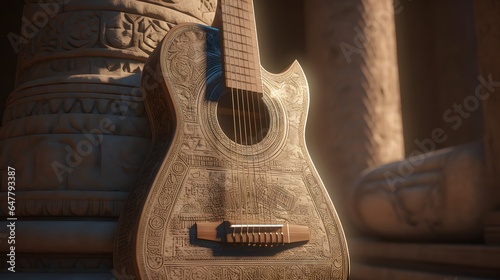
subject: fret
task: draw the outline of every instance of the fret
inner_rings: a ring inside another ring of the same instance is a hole
[[[222,18],[222,34],[223,48],[224,66],[226,87],[241,90],[253,91],[258,93],[262,93],[262,85],[258,45],[255,23],[253,4],[251,0],[221,0]]]
[[[247,65],[250,67],[255,68],[259,68],[254,65],[256,64],[246,63],[246,64],[243,62],[248,61],[249,55],[250,54],[251,57],[252,53],[248,53],[243,52],[239,55],[233,53],[235,52],[231,52],[227,57],[231,58],[229,59],[227,64],[230,65],[231,65],[232,62],[239,60],[240,60],[244,63],[239,63],[236,65]]]
[[[233,45],[227,48],[226,51],[227,49],[226,58],[227,56],[244,55],[242,54],[252,55],[256,54],[257,50],[256,50],[250,46],[241,44],[233,44]]]
[[[229,32],[226,34],[226,38],[223,40],[236,44],[241,44],[251,46],[253,47],[253,36],[252,38],[251,34],[242,34],[239,32]]]
[[[231,4],[231,3],[235,3],[237,1],[230,1],[224,4],[228,7],[234,8],[240,10],[242,10],[249,13],[252,13],[253,11],[248,9],[248,5],[246,8],[246,10],[244,6],[240,6]],[[242,2],[246,2],[244,1],[239,1]]]
[[[242,74],[246,73],[251,74],[253,73],[254,75],[257,71],[258,70],[254,68],[242,67],[241,67],[237,65],[230,65],[229,68],[233,71],[231,72]],[[244,79],[246,77],[239,77],[240,79]],[[232,67],[233,66],[235,67]]]
[[[227,30],[228,34],[243,34],[248,37],[253,39],[254,37],[255,30],[247,26],[242,26],[237,23],[233,23],[225,22],[223,26]]]

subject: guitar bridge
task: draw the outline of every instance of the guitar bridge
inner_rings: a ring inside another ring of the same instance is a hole
[[[196,223],[196,235],[197,239],[232,244],[238,244],[252,246],[264,246],[283,245],[292,243],[305,242],[309,241],[310,235],[309,228],[306,226],[287,224],[232,224],[228,222],[203,222],[199,223]]]

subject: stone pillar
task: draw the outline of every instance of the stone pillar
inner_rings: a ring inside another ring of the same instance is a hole
[[[425,6],[418,6],[417,15],[432,14],[430,25],[403,46],[402,64],[417,70],[403,76],[406,89],[411,88],[406,94],[419,101],[410,103],[417,110],[411,115],[420,122],[427,120],[427,132],[421,131],[417,137],[408,139],[414,146],[408,152],[409,158],[386,165],[378,166],[367,171],[360,178],[353,190],[350,205],[351,220],[359,229],[372,236],[402,240],[475,242],[482,240],[485,216],[492,208],[492,194],[487,186],[484,149],[483,141],[478,141],[462,145],[455,144],[481,138],[482,124],[480,100],[492,94],[495,88],[489,84],[487,76],[477,74],[475,46],[470,43],[474,39],[472,1],[446,1],[434,2],[428,1]],[[402,11],[402,16],[414,17],[415,9]],[[403,30],[401,41],[413,36]],[[421,18],[408,18],[415,25],[420,24]],[[424,43],[425,48],[410,43],[414,40]],[[428,62],[422,62],[426,56],[435,58]],[[421,94],[428,85],[429,91]],[[445,149],[438,148],[451,145],[453,146]],[[432,45],[427,45],[427,41],[433,41]],[[494,56],[493,50],[488,57]],[[424,84],[418,83],[427,80]]]
[[[500,91],[500,55],[498,51],[500,47],[500,0],[475,0],[474,5],[476,21],[477,44],[480,76],[485,80],[481,92],[481,96],[483,100],[484,134],[485,155],[487,174],[487,184],[490,195],[490,204],[498,210],[485,219],[485,238],[487,242],[500,243],[500,129],[499,125],[500,117],[500,98],[498,98]]]
[[[73,224],[56,238],[65,242],[57,242],[55,235],[46,234],[36,240],[41,244],[54,244],[47,247],[52,254],[66,253],[111,254],[114,225],[92,224],[92,219],[116,220],[121,211],[128,192],[134,184],[150,145],[150,131],[141,96],[140,77],[144,63],[159,42],[173,25],[183,22],[211,23],[216,7],[216,0],[155,1],[117,0],[92,1],[82,0],[52,0],[44,1],[26,0],[21,33],[17,38],[19,53],[16,87],[9,97],[0,133],[1,216],[7,216],[8,167],[15,168],[16,196],[15,216],[31,220],[41,218],[47,222],[22,222],[27,232],[18,229],[19,236],[27,240],[38,231],[50,231],[64,224],[64,220],[88,217],[84,224]],[[36,248],[29,247],[33,242],[19,242],[17,253],[43,253]],[[100,240],[97,248],[75,240]],[[89,252],[88,248],[95,248],[96,252]]]
[[[482,111],[478,101],[472,99],[476,87],[479,83],[477,66],[476,35],[474,25],[474,17],[473,4],[471,0],[451,0],[435,1],[424,0],[420,1],[401,1],[403,8],[396,18],[401,97],[406,156],[417,150],[422,150],[420,143],[432,137],[432,131],[437,128],[443,129],[446,135],[443,142],[435,142],[431,150],[436,150],[472,142],[481,139],[483,135],[482,126]]]
[[[304,2],[306,10],[307,49],[310,66],[309,81],[311,86],[312,100],[309,125],[314,145],[311,149],[313,154],[324,155],[316,164],[342,217],[343,202],[354,182],[365,168],[401,159],[404,155],[396,47],[394,15],[399,9],[398,5],[394,6],[392,0],[361,0],[349,1],[309,0]]]

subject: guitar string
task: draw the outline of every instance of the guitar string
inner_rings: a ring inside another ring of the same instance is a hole
[[[243,144],[246,138],[244,135],[244,127],[245,121],[243,111],[244,109],[242,96],[241,83],[238,71],[237,72],[238,65],[237,56],[236,51],[237,53],[236,24],[236,18],[234,15],[234,7],[232,7],[233,11],[232,15],[232,30],[233,28],[232,37],[232,42],[234,42],[234,65],[233,65],[236,77],[235,80],[237,103],[237,108],[239,135],[239,142],[240,151],[238,152],[238,156],[241,155],[240,163],[242,167],[241,167],[239,176],[240,180],[240,184],[242,184],[242,198],[244,202],[244,206],[242,207],[244,212],[244,221],[240,224],[248,224],[248,217],[249,211],[248,200],[247,193],[248,195],[248,190],[245,173],[246,173],[244,162],[244,146]],[[240,242],[243,243],[248,239],[248,230],[245,232],[243,232],[244,228],[240,226]]]
[[[262,210],[259,209],[259,213],[263,218],[263,223],[269,225],[273,224],[272,219],[270,192],[268,181],[268,174],[266,169],[266,165],[270,167],[270,158],[264,157],[263,162],[259,164],[264,168],[260,168],[263,174],[261,175],[263,188],[265,191],[263,195],[262,192],[259,192],[263,198],[261,202],[261,206]],[[257,116],[259,116],[259,131],[257,128],[257,122],[255,125],[255,129],[256,137],[258,137],[259,141],[263,141],[266,135],[264,134],[263,129],[269,129],[270,121],[269,122],[267,111],[261,109],[261,102],[259,102],[259,96],[255,97],[255,94],[252,103],[253,109],[255,112],[255,98],[257,98]],[[252,16],[255,17],[253,1],[248,4],[251,12],[252,11]],[[264,243],[267,247],[267,237],[268,231],[264,229]],[[253,33],[256,34],[257,30],[254,20],[253,25]],[[256,53],[257,59],[259,63],[257,66],[260,71],[260,61],[258,53]],[[267,204],[268,209],[266,214],[265,205],[263,204]],[[262,119],[263,114],[265,119],[263,125]],[[262,79],[259,79],[259,82],[262,83]],[[261,99],[263,101],[264,96],[262,95]],[[261,133],[261,137],[258,136],[259,132]],[[262,94],[264,94],[263,87],[262,88]],[[257,42],[256,43],[256,48],[258,48]],[[268,126],[264,128],[264,124]],[[266,221],[268,216],[269,220]],[[254,51],[258,52],[258,49]],[[271,235],[268,236],[271,238]]]
[[[263,100],[263,95],[264,93],[262,83],[262,78],[260,72],[260,61],[258,52],[257,31],[255,20],[254,6],[252,1],[246,1],[248,14],[253,21],[249,20],[247,27],[247,31],[253,35],[255,39],[252,51],[253,65],[252,63],[253,69],[258,76],[249,78],[255,78],[257,83],[258,89],[262,95],[252,94],[251,104],[252,109],[248,111],[253,112],[254,127],[253,127],[255,134],[253,137],[258,142],[263,141],[265,136],[263,133],[264,126],[262,123],[262,118],[263,112],[266,120],[264,124],[269,125],[267,111],[262,110],[260,100]],[[265,200],[269,193],[268,176],[267,171],[265,167],[267,158],[265,156],[262,163],[261,161],[258,166],[253,162],[254,172],[256,167],[259,167],[260,173],[260,179],[254,174],[255,204],[257,208],[257,217],[263,217],[258,219],[264,222],[258,224],[266,224],[266,219]],[[260,232],[264,230],[264,242],[267,247],[267,230],[263,229],[259,226],[258,232],[259,234],[259,240],[261,240]],[[271,210],[268,206],[269,220],[268,224],[272,224]],[[260,191],[256,191],[259,184],[262,190],[267,190],[264,194]],[[262,197],[260,203],[259,202],[258,193]],[[257,103],[258,109],[256,112],[255,108],[255,103]],[[260,128],[256,128],[258,124]],[[261,136],[258,135],[260,131]]]
[[[237,48],[236,53],[237,51],[237,65],[239,78],[238,80],[241,84],[240,92],[241,94],[241,105],[242,109],[239,114],[242,114],[243,122],[243,131],[244,139],[242,139],[242,150],[244,154],[243,159],[248,150],[248,138],[246,124],[247,126],[247,117],[245,113],[245,87],[243,79],[245,75],[241,72],[245,70],[243,66],[244,62],[241,57],[238,51],[242,51],[243,45],[242,40],[236,40]],[[244,181],[245,185],[245,198],[247,203],[245,207],[246,207],[246,230],[245,232],[248,244],[249,238],[249,224],[248,214],[251,213],[251,197],[247,196],[252,194],[251,193],[249,186],[248,165],[247,167],[245,163]],[[235,14],[235,20],[238,24],[237,25],[235,21],[235,27],[236,31],[235,37],[238,38],[238,28],[240,29],[239,34],[241,36],[241,27],[239,27],[241,24],[240,12],[238,4],[239,1],[235,1],[236,5],[234,8]]]
[[[244,19],[244,8],[236,0],[235,9],[235,23],[240,32],[235,32],[236,44],[238,48],[234,51],[238,54],[236,55],[238,71],[238,82],[244,85],[239,87],[241,95],[241,111],[243,122],[243,128],[242,128],[244,139],[242,139],[242,152],[244,152],[244,158],[253,154],[253,137],[251,127],[252,118],[249,104],[249,92],[248,88],[249,84],[248,78],[250,74],[249,68],[250,66],[248,61],[242,57],[243,52],[247,50],[245,34],[242,28]],[[245,233],[247,245],[250,245],[250,225],[255,219],[254,206],[255,208],[255,171],[252,165],[245,164],[244,181],[245,186],[246,216],[246,229]],[[252,227],[252,237],[255,237],[255,227]]]
[[[255,155],[255,144],[262,140],[259,136],[259,131],[257,127],[257,119],[258,117],[261,131],[263,127],[261,116],[262,112],[258,98],[261,97],[257,94],[247,91],[247,113],[248,111],[249,125],[251,154]],[[260,243],[262,227],[261,229],[262,219],[265,224],[265,210],[260,209],[264,207],[262,202],[260,205],[258,196],[261,192],[258,191],[258,178],[256,168],[258,167],[255,161],[257,159],[253,156],[252,161],[253,181],[251,186],[252,188],[251,194],[253,194],[253,202],[255,209],[255,217],[252,219],[259,224],[257,231]],[[256,30],[255,21],[252,22],[250,17],[254,17],[254,7],[252,2],[244,1],[244,6],[240,10],[243,15],[246,12],[247,19],[242,17],[246,21],[244,25],[245,29],[244,31],[240,20],[240,33],[244,36],[249,34],[249,38],[255,38],[252,36],[256,36]],[[255,71],[256,74],[261,72],[253,67],[260,67],[260,62],[257,66],[255,59],[258,60],[257,45],[252,45],[258,43],[252,40],[250,46],[244,44],[249,59],[245,61],[248,67],[244,68],[248,75],[245,78],[248,83],[248,78],[255,78],[257,82],[261,82],[261,78],[251,77],[251,69]],[[267,171],[264,175],[265,181],[264,185],[267,187]],[[252,235],[255,239],[255,226],[252,229]],[[255,110],[256,99],[257,99],[258,111]],[[264,231],[264,237],[267,239],[266,231]],[[262,85],[258,85],[258,89],[262,89]],[[249,95],[252,101],[248,100]],[[249,25],[253,23],[253,28]],[[248,51],[248,47],[250,47],[250,51]],[[269,223],[271,223],[271,219],[269,219]],[[264,219],[259,218],[264,216]]]
[[[252,65],[250,60],[245,58],[243,53],[247,51],[247,57],[250,58],[248,55],[252,53],[253,49],[247,44],[248,40],[246,27],[248,26],[248,1],[242,1],[242,6],[239,5],[237,0],[238,16],[238,20],[239,32],[241,40],[241,57],[243,72],[242,70],[246,85],[251,87],[251,82],[250,78]],[[255,156],[251,156],[252,164],[247,173],[250,202],[249,208],[252,212],[251,217],[251,221],[254,225],[258,219],[258,205],[256,183],[256,171]],[[252,127],[252,120],[255,124],[255,118],[251,109],[249,97],[253,98],[255,94],[250,89],[245,89],[244,92],[246,103],[246,117],[248,121],[245,125],[245,131],[248,133],[246,141],[245,139],[247,154],[255,155],[255,148],[254,137]],[[255,227],[251,227],[253,240],[255,237]]]
[[[223,36],[225,36],[224,40],[224,44],[228,44],[224,48],[226,52],[226,59],[225,63],[227,68],[225,72],[227,82],[233,80],[233,74],[231,70],[231,53],[232,43],[230,31],[231,24],[230,20],[228,3],[222,0],[221,5],[223,20],[223,25],[224,31]],[[235,97],[235,90],[232,86],[230,89],[231,93],[231,100],[232,112],[233,126],[234,142],[232,143],[233,147],[233,151],[236,151],[236,169],[234,166],[234,161],[231,161],[231,169],[232,183],[233,189],[237,189],[241,194],[242,190],[240,181],[238,177],[239,175],[238,160],[237,144],[238,138],[237,129]],[[235,241],[237,235],[242,234],[236,232],[236,226],[232,232],[233,241]],[[243,207],[241,207],[242,201],[240,201],[240,219],[243,215]],[[235,204],[232,206],[237,207],[237,205]],[[237,208],[233,209],[236,211]]]
[[[246,229],[245,233],[247,244],[249,244],[249,230],[250,220],[253,216],[252,211],[252,195],[250,179],[250,167],[246,162],[246,157],[249,153],[248,152],[249,148],[248,141],[249,143],[248,127],[247,122],[251,120],[248,115],[248,110],[245,100],[247,96],[247,93],[243,84],[243,80],[246,80],[245,73],[244,61],[238,53],[238,49],[236,49],[238,74],[239,75],[238,80],[242,85],[241,87],[237,87],[240,89],[242,102],[240,114],[243,114],[243,130],[242,128],[244,139],[242,142],[243,146],[242,147],[243,156],[244,172],[245,196],[246,206]],[[240,30],[240,40],[238,40],[238,34],[236,30],[235,37],[239,48],[243,49],[243,37],[241,34],[241,27]],[[241,19],[239,15],[239,9],[238,2],[240,1],[236,1],[235,11],[236,9],[236,20],[239,24],[235,26],[241,25]]]
[[[240,148],[240,152],[236,149],[238,181],[240,187],[241,199],[240,203],[242,204],[241,210],[240,224],[245,220],[248,225],[248,212],[247,189],[245,181],[245,171],[240,169],[240,160],[239,155],[244,154],[243,145],[239,144]],[[242,120],[242,106],[241,98],[240,81],[236,71],[232,75],[235,76],[233,82],[235,83],[236,101],[236,113],[238,121],[238,126],[239,142],[243,143]],[[231,29],[230,33],[231,37],[230,41],[234,51],[236,52],[235,46],[237,42],[234,37],[236,35],[235,24],[234,12],[234,8],[228,3],[228,9],[231,10],[229,18]],[[243,243],[243,237],[245,236],[243,233],[243,227],[239,227],[240,242]],[[235,70],[237,66],[237,62],[229,63],[229,67],[235,67],[234,68]],[[238,138],[235,138],[236,144],[238,147]],[[231,60],[233,56],[231,54],[229,60]],[[238,56],[234,55],[235,59]],[[231,72],[233,69],[231,68]],[[242,168],[244,169],[244,165]]]
[[[247,28],[247,32],[254,36],[255,40],[252,46],[252,53],[253,61],[252,67],[256,67],[253,70],[256,75],[261,75],[260,68],[260,62],[258,59],[258,50],[257,31],[255,27],[255,16],[253,2],[247,0],[247,8],[249,12],[248,15],[254,20],[248,22]],[[256,89],[263,91],[258,94],[252,94],[252,110],[253,114],[255,138],[257,144],[263,139],[259,137],[259,131],[257,127],[257,119],[260,120],[261,112],[257,112],[255,109],[255,102],[259,103],[258,98],[263,98],[263,94],[264,94],[262,85],[257,84],[258,88]],[[259,205],[259,199],[258,195],[262,195],[262,193],[258,190],[259,186],[259,178],[256,173],[255,169],[257,166],[255,163],[255,156],[253,165],[254,167],[254,181],[255,201],[255,205],[257,209],[257,214],[258,220],[262,220],[263,211],[260,209],[263,207],[262,200]],[[259,238],[259,242],[262,242],[261,237],[261,233],[262,229],[260,225],[263,222],[259,222],[258,234]],[[254,77],[258,83],[262,81],[261,77]],[[249,25],[253,23],[253,28]],[[260,129],[262,129],[262,125],[260,125]],[[251,153],[255,155],[255,152]],[[259,170],[263,170],[260,167]]]
[[[258,124],[257,119],[259,119],[260,121],[261,113],[256,111],[255,103],[259,103],[259,98],[263,98],[263,93],[264,95],[262,84],[258,84],[262,82],[260,67],[260,63],[258,53],[258,49],[257,32],[255,24],[255,16],[253,2],[251,1],[246,1],[248,13],[247,14],[250,18],[246,27],[247,32],[251,35],[254,40],[251,47],[252,53],[252,66],[249,71],[253,70],[256,76],[249,78],[254,78],[257,84],[257,87],[258,94],[252,94],[252,108],[251,112],[253,113],[254,127],[253,127],[255,135],[252,138],[258,143],[263,140],[259,135],[259,130],[257,127]],[[258,232],[259,242],[262,242],[261,237],[261,231],[263,230],[260,225],[264,223],[262,218],[264,211],[262,211],[263,203],[259,200],[259,196],[262,197],[262,193],[259,188],[260,188],[259,182],[262,177],[262,167],[260,162],[259,165],[255,164],[255,157],[253,157],[254,161],[253,165],[254,167],[254,180],[255,202],[257,212],[256,214],[258,218],[259,224]],[[255,168],[259,168],[260,172],[256,172]],[[260,129],[262,129],[262,125],[260,125]],[[254,151],[252,154],[256,154]]]
[[[248,47],[243,41],[245,34],[242,29],[242,20],[249,20],[240,15],[246,12],[252,12],[253,6],[248,8],[248,1],[246,1],[247,6],[246,10],[237,4],[235,8],[227,3],[226,10],[236,10],[238,13],[228,13],[231,15],[238,15],[237,18],[228,16],[227,26],[231,26],[231,32],[225,32],[229,35],[227,42],[231,45],[226,49],[228,52],[228,67],[231,71],[228,71],[229,80],[234,78],[233,82],[237,84],[236,89],[231,88],[231,97],[233,116],[233,126],[235,142],[233,146],[237,146],[240,141],[241,153],[245,152],[248,154],[255,154],[254,139],[258,141],[258,134],[255,107],[255,95],[237,85],[243,82],[243,79],[233,76],[243,74],[245,82],[249,83],[248,78],[251,74],[250,69],[250,62],[237,55],[233,55],[236,59],[240,58],[240,62],[243,61],[243,65],[239,63],[232,63],[232,56],[230,51],[239,52],[233,45],[238,43],[234,36],[238,36],[234,29],[237,19],[240,32],[241,44],[240,46],[241,50]],[[240,208],[240,214],[243,219],[243,208],[245,209],[246,231],[246,241],[250,241],[248,236],[250,221],[248,218],[249,214],[252,210],[251,204],[253,203],[255,208],[257,217],[264,214],[265,210],[261,212],[258,202],[257,191],[256,185],[257,181],[255,157],[252,157],[253,176],[250,175],[251,171],[247,167],[245,171],[241,171],[238,165],[239,159],[239,152],[236,153],[237,161],[236,176],[243,199],[241,202],[245,206]],[[266,190],[266,194],[269,195],[269,187],[267,181],[267,172],[264,173],[264,183]],[[258,101],[258,116],[262,115],[261,105]],[[242,237],[243,228],[241,226],[239,234],[241,242],[243,242]],[[232,73],[233,72],[231,67],[239,67],[240,71]],[[264,114],[266,121],[266,125],[268,122],[268,113]],[[262,131],[262,118],[259,118],[260,128]],[[270,204],[268,203],[270,222],[271,220]],[[241,186],[240,177],[243,177],[243,183],[245,187]],[[253,237],[255,234],[255,226],[252,230]],[[258,220],[251,214],[252,220]],[[251,95],[251,103],[247,96]],[[234,181],[234,173],[232,169],[232,176]],[[255,51],[252,47],[251,54]],[[238,120],[238,124],[236,121],[236,113]],[[235,94],[236,96],[236,107],[235,104]],[[244,67],[246,63],[249,67]],[[258,234],[261,230],[259,226]],[[252,129],[252,120],[254,121]],[[249,153],[249,147],[252,152]],[[235,232],[233,228],[233,237]],[[244,27],[248,27],[247,23]],[[255,135],[252,134],[255,130]]]
[[[235,62],[234,69],[236,77],[235,82],[237,88],[238,94],[237,93],[238,103],[237,101],[238,107],[239,128],[240,140],[239,142],[240,146],[240,151],[242,155],[242,160],[241,164],[243,169],[241,175],[240,173],[243,182],[243,186],[242,198],[244,199],[245,203],[243,207],[245,215],[241,223],[242,227],[239,229],[242,234],[244,229],[243,227],[244,223],[248,225],[248,218],[249,210],[247,193],[248,195],[248,186],[246,172],[246,167],[244,163],[245,157],[246,131],[244,130],[244,126],[246,122],[244,112],[243,86],[242,84],[240,70],[241,70],[241,66],[238,60],[239,57],[238,52],[239,47],[241,47],[241,43],[237,39],[237,32],[238,10],[237,6],[231,5],[232,12],[231,14],[233,22],[232,28],[234,37],[233,36],[234,44],[234,56]],[[244,235],[240,234],[241,237],[246,236],[245,240],[248,240],[248,227],[246,227]],[[241,239],[241,243],[245,243],[243,239]],[[232,1],[234,2],[238,3],[238,1]]]
[[[276,202],[276,199],[271,199],[272,175],[267,172],[271,170],[271,157],[266,157],[263,162],[264,178],[265,190],[266,190],[265,194],[267,205],[267,209],[268,207],[267,213],[263,213],[265,221],[268,216],[269,219],[267,224],[271,225],[273,223],[272,214],[272,206],[273,202]],[[266,137],[270,130],[271,122],[270,117],[266,110],[267,109],[261,110],[261,105],[258,101],[258,109],[259,115],[264,114],[264,123],[266,126],[267,131],[266,132]],[[262,123],[262,117],[260,120],[261,125],[261,129],[264,129],[264,125]],[[267,245],[267,231],[265,231],[265,240]],[[272,234],[268,236],[272,239]],[[264,105],[265,107],[265,102]]]

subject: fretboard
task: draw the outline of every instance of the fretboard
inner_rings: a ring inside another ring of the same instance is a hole
[[[262,93],[262,85],[257,37],[254,13],[254,9],[252,0],[221,0],[223,50],[225,79],[225,83],[228,88],[247,91],[251,92]]]

